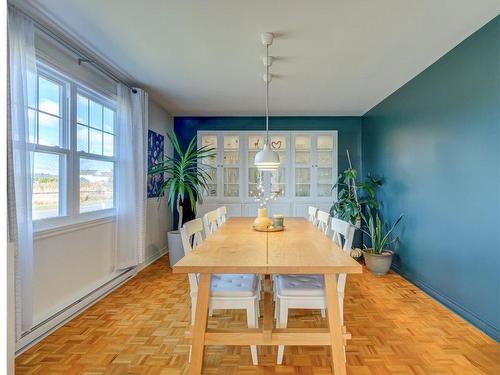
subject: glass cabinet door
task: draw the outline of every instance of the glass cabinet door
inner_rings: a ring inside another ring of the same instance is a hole
[[[316,136],[316,193],[318,197],[332,197],[332,189],[335,177],[333,174],[334,142],[333,136],[329,134],[322,134]]]
[[[233,135],[223,136],[222,168],[223,170],[223,197],[239,197],[240,195],[240,153],[240,140],[239,136]]]
[[[286,175],[287,171],[286,166],[288,162],[287,157],[287,139],[285,135],[270,135],[270,145],[273,151],[277,152],[279,156],[280,160],[280,165],[277,171],[271,172],[270,177],[270,192],[278,198],[286,196],[286,181],[287,183]]]
[[[218,193],[217,182],[218,175],[217,170],[217,157],[203,158],[202,162],[201,167],[206,170],[211,179],[208,182],[208,191],[204,192],[204,195],[210,197],[217,197]],[[218,144],[216,135],[203,135],[201,138],[201,146],[208,146],[217,149],[217,144]]]
[[[311,197],[311,148],[312,144],[310,135],[295,135],[294,139],[295,167],[295,197]]]
[[[258,189],[258,184],[263,183],[262,179],[262,175],[255,166],[254,162],[256,154],[263,148],[264,141],[264,137],[259,135],[248,135],[248,152],[247,156],[248,158],[248,186],[247,190],[248,198],[252,198],[256,197]]]

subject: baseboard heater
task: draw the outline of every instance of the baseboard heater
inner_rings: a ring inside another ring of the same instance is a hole
[[[131,278],[137,273],[137,268],[133,267],[124,271],[94,290],[85,295],[66,307],[36,325],[29,331],[25,333],[16,343],[16,357],[50,334],[70,320],[84,309],[89,307],[97,302],[111,292],[117,287]]]

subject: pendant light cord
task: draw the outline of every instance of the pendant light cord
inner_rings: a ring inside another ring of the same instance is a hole
[[[270,45],[266,44],[266,144],[270,143],[269,142],[269,125],[268,127],[269,119],[269,55],[268,51]]]

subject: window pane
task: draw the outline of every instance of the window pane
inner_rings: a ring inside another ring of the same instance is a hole
[[[60,95],[61,87],[60,85],[41,76],[39,76],[39,110],[52,114],[56,116],[60,116]]]
[[[88,102],[89,102],[87,98],[80,95],[77,95],[77,122],[83,124],[88,125]]]
[[[94,129],[90,128],[90,137],[89,152],[92,153],[102,155],[102,132]]]
[[[224,196],[229,197],[235,197],[239,196],[239,168],[224,168]]]
[[[108,132],[113,133],[114,133],[114,111],[108,108],[104,107],[103,118],[103,129]]]
[[[114,150],[114,136],[110,134],[106,133],[103,133],[103,155],[108,156],[113,156]]]
[[[306,135],[298,135],[295,139],[295,160],[296,164],[309,164],[310,162],[311,137]]]
[[[60,119],[57,117],[39,112],[38,122],[38,144],[49,146],[60,146]]]
[[[36,111],[34,110],[28,109],[29,130],[29,142],[31,143],[35,143],[36,141],[36,122],[37,118]]]
[[[333,155],[332,151],[324,151],[318,150],[317,155],[317,161],[319,165],[324,166],[332,166],[333,164]]]
[[[37,75],[32,73],[28,73],[27,78],[27,92],[28,106],[37,109],[38,84],[38,77]]]
[[[224,147],[223,156],[224,164],[239,164],[239,136],[224,136]]]
[[[32,211],[32,218],[35,220],[59,216],[59,175],[60,155],[45,153],[35,152],[33,160],[33,171],[34,169],[33,182]]]
[[[332,150],[333,148],[333,137],[330,135],[318,135],[317,140],[317,148],[319,149],[328,150]]]
[[[80,160],[80,212],[88,212],[111,208],[113,207],[113,181],[114,163],[110,162],[94,160],[82,158]]]
[[[308,168],[296,168],[295,171],[295,182],[296,180],[295,189],[295,195],[298,197],[310,196],[310,169]]]
[[[88,145],[89,141],[88,134],[88,127],[80,125],[78,125],[77,128],[77,151],[81,151],[88,152]]]
[[[99,104],[92,101],[90,101],[90,126],[98,129],[102,129],[102,115],[103,109],[102,105]]]

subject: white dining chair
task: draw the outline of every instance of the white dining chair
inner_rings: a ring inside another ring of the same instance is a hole
[[[258,278],[252,274],[212,274],[209,304],[209,310],[218,309],[242,309],[246,310],[247,318],[247,324],[249,328],[258,328],[258,312],[259,294]],[[193,249],[203,241],[202,232],[204,231],[202,220],[198,218],[185,223],[180,230],[181,238],[185,255],[189,254]],[[188,278],[190,287],[191,307],[191,325],[194,324],[198,287],[198,275],[189,273]],[[258,365],[257,349],[255,345],[250,346],[253,365]],[[190,349],[189,361],[191,356],[191,351]]]
[[[326,235],[328,235],[330,223],[331,218],[329,213],[319,210],[318,209],[317,216],[317,227]]]
[[[222,206],[218,208],[217,209],[217,222],[218,226],[220,226],[225,223],[227,215],[227,210],[226,206]]]
[[[313,206],[309,206],[308,209],[308,221],[312,223],[315,227],[318,227],[319,223],[318,217],[319,209]],[[279,275],[272,275],[273,289],[273,299],[276,304],[277,302],[276,279],[276,277]],[[321,215],[321,220],[325,221],[320,225],[324,226],[328,226],[329,214],[327,218],[326,216],[325,218],[324,211]],[[277,309],[275,309],[275,319],[278,319],[277,313]]]
[[[324,293],[324,279],[323,275],[300,275],[278,275],[276,278],[276,296],[275,315],[277,318],[277,328],[286,328],[288,319],[288,309],[321,309],[321,317],[325,318],[326,301]],[[350,253],[355,230],[354,226],[347,222],[334,218],[331,221],[331,228],[333,232],[332,239],[348,254]],[[343,312],[344,292],[346,281],[346,274],[342,273],[337,275],[337,289],[339,304],[341,325],[343,325]],[[278,347],[277,363],[281,364],[283,360],[284,348],[284,344]]]
[[[203,224],[205,233],[205,237],[208,237],[215,232],[218,228],[217,212],[218,211],[214,210],[206,213],[203,217]]]
[[[311,206],[309,206],[308,209],[308,219],[312,224],[316,226],[317,224],[317,216],[318,208]]]

